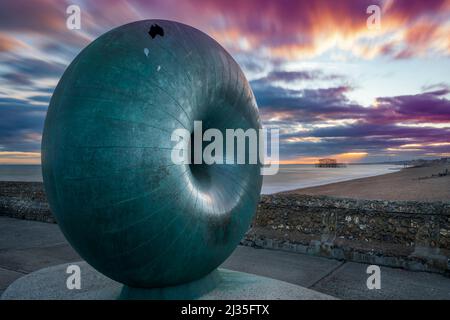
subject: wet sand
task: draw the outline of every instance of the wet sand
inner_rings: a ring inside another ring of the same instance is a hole
[[[430,177],[443,172],[447,169],[450,173],[450,163],[441,163],[430,166],[407,168],[397,172],[371,177],[352,180],[314,187],[304,188],[286,192],[291,194],[322,195],[358,199],[389,200],[441,201],[450,201],[450,174],[442,177]]]

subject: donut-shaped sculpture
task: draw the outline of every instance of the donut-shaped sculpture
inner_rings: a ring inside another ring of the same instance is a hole
[[[202,121],[203,129],[216,128],[225,134],[225,129],[259,129],[261,125],[255,100],[249,84],[237,63],[216,41],[195,28],[176,22],[161,20],[144,20],[124,25],[102,35],[83,50],[68,67],[54,91],[46,117],[42,146],[42,164],[45,189],[51,209],[63,233],[82,258],[106,276],[132,287],[152,288],[177,285],[201,278],[215,269],[231,254],[248,228],[258,203],[262,181],[259,164],[174,164],[170,156],[174,145],[170,135],[175,129],[184,128],[192,132],[196,121]]]

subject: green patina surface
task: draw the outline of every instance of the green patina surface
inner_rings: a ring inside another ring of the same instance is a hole
[[[69,66],[60,81],[52,97],[45,124],[42,146],[42,159],[44,183],[51,209],[68,241],[86,261],[108,277],[132,287],[155,287],[172,286],[196,280],[210,273],[227,258],[239,242],[251,222],[259,197],[262,180],[259,165],[174,165],[171,160],[171,134],[174,129],[185,128],[192,132],[194,119],[203,121],[203,128],[234,129],[260,128],[257,106],[251,89],[238,65],[220,45],[205,34],[191,27],[175,22],[159,20],[147,20],[124,25],[101,36],[82,51]],[[155,24],[162,28],[163,34],[149,35],[150,27]]]

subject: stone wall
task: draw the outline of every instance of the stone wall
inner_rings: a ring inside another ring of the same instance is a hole
[[[285,194],[262,196],[253,224],[241,243],[250,246],[284,250],[346,260],[418,270],[429,271],[450,274],[450,202],[432,202],[356,200],[318,196],[309,196]]]
[[[43,188],[43,184],[39,182],[0,182],[0,215],[3,215],[15,218],[40,221],[52,223],[57,223],[50,211]]]

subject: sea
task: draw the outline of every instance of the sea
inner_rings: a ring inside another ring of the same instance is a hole
[[[271,194],[283,191],[295,190],[296,189],[323,185],[338,182],[380,175],[390,173],[401,170],[404,166],[400,165],[386,164],[350,164],[345,167],[329,168],[322,168],[307,164],[299,165],[281,165],[277,174],[270,176],[264,176],[262,190],[262,194]]]
[[[264,176],[263,181],[262,194],[269,194],[301,188],[323,185],[338,182],[390,173],[400,170],[403,166],[388,164],[350,164],[345,167],[333,168],[318,168],[313,165],[303,164],[299,165],[281,165],[277,174],[272,176]],[[0,165],[0,181],[23,181],[42,182],[41,165]]]

